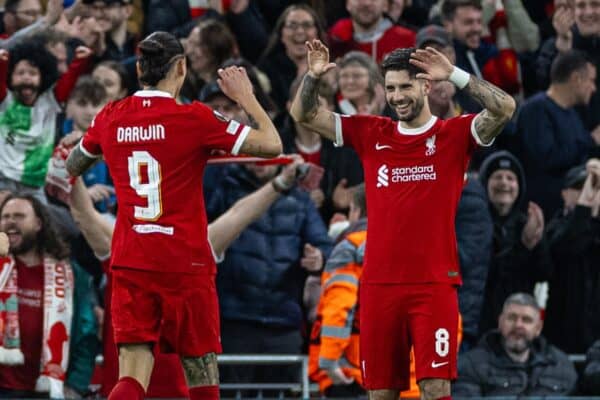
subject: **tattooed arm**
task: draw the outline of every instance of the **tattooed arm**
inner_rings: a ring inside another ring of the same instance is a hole
[[[84,153],[81,149],[80,145],[76,145],[72,150],[66,162],[66,166],[68,173],[72,176],[79,176],[83,173],[96,162],[99,158],[90,157]]]
[[[498,136],[504,127],[510,120],[515,110],[516,106],[515,100],[508,94],[494,85],[486,81],[471,75],[468,85],[463,90],[477,101],[484,109],[475,117],[474,124],[476,133],[484,144],[488,144],[497,136]]]
[[[502,130],[504,126],[511,118],[516,108],[516,104],[513,98],[502,90],[486,81],[480,79],[463,71],[460,70],[458,81],[464,79],[462,84],[454,82],[484,107],[485,109],[475,117],[474,124],[476,132],[483,144],[489,144]],[[433,48],[429,48],[416,50],[411,56],[410,62],[425,72],[419,73],[415,77],[434,81],[445,80],[451,80],[457,70],[443,54]]]
[[[320,77],[336,65],[329,62],[329,56],[328,49],[318,39],[311,42],[307,42],[309,71],[305,76],[297,92],[290,110],[291,115],[295,121],[318,133],[322,136],[332,141],[336,140],[335,120],[334,113],[319,107],[318,96],[318,88]]]

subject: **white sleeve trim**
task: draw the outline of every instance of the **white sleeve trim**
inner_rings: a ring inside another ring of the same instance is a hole
[[[251,129],[249,126],[244,126],[241,131],[230,153],[237,156],[239,152],[249,133]]]
[[[221,263],[224,259],[225,258],[224,253],[222,253],[218,255],[215,253],[214,249],[210,240],[208,240],[209,246],[214,260],[216,264],[217,264]]]
[[[109,252],[105,255],[100,255],[96,253],[93,254],[97,257],[96,258],[101,262],[104,262],[111,258],[111,252]]]
[[[342,129],[341,116],[337,113],[333,113],[335,121],[335,129],[336,139],[334,143],[335,148],[336,147],[342,147],[344,144]]]
[[[102,156],[102,154],[98,154],[98,155],[91,153],[87,150],[85,148],[82,143],[83,143],[83,141],[82,139],[79,143],[79,147],[84,155],[90,158],[98,158]]]
[[[489,143],[484,143],[479,136],[476,130],[475,123],[476,118],[478,118],[480,114],[477,114],[473,119],[471,123],[471,133],[474,139],[478,145],[484,147],[488,147],[492,146],[495,140],[495,136]]]

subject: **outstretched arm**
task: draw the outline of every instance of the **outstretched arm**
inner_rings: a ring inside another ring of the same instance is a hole
[[[504,126],[511,118],[516,108],[516,104],[513,98],[504,91],[484,80],[478,78],[452,65],[448,59],[440,52],[430,47],[417,50],[411,55],[410,63],[424,70],[415,77],[434,81],[449,80],[459,88],[464,90],[485,109],[477,115],[474,122],[476,132],[482,143],[488,144],[501,132]]]
[[[208,226],[208,238],[216,255],[224,253],[229,246],[239,235],[249,225],[259,218],[280,196],[282,190],[292,187],[295,181],[297,167],[304,161],[298,155],[292,163],[286,166],[283,170],[275,179],[254,192],[240,199],[230,208]]]
[[[307,42],[309,70],[305,76],[297,92],[290,110],[291,115],[295,121],[300,123],[330,140],[335,141],[336,139],[335,120],[334,113],[319,107],[318,96],[318,87],[321,76],[336,66],[329,62],[329,49],[318,40],[314,40],[311,42]]]

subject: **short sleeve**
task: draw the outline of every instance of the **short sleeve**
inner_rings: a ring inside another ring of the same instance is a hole
[[[199,102],[194,102],[191,106],[194,113],[197,118],[200,125],[197,129],[202,146],[210,150],[214,149],[226,151],[234,155],[238,154],[251,129],[251,128],[235,120],[227,118],[218,112]]]
[[[470,125],[470,129],[471,135],[473,139],[478,146],[488,147],[493,145],[495,138],[494,138],[488,143],[484,143],[481,139],[479,135],[476,130],[475,124],[475,120],[479,114],[475,115],[476,114],[470,114],[466,115],[469,116],[471,120]]]
[[[345,145],[353,148],[361,158],[363,153],[376,138],[374,131],[380,130],[383,123],[390,120],[385,118],[368,115],[356,115],[352,116],[335,114],[336,140],[335,145],[339,147]]]
[[[91,158],[99,158],[102,154],[101,141],[103,132],[108,123],[107,118],[108,113],[106,112],[107,106],[97,114],[95,118],[91,122],[90,126],[80,142],[79,146],[82,152],[87,156]]]

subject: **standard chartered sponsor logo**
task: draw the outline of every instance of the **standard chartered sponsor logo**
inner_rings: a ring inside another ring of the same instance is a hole
[[[377,183],[376,187],[378,188],[383,187],[388,187],[389,185],[389,177],[388,175],[389,171],[388,167],[384,164],[378,169]]]
[[[406,167],[400,168],[400,167],[392,169],[392,177],[391,179],[393,183],[406,182],[425,181],[429,181],[436,180],[436,173],[433,165],[420,166]]]

